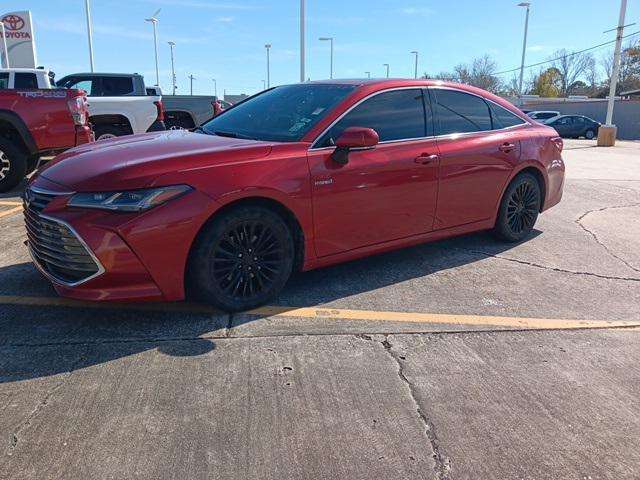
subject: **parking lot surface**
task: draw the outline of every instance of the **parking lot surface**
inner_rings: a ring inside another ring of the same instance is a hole
[[[640,142],[621,142],[613,149],[596,148],[591,141],[566,141],[567,182],[562,203],[540,216],[533,237],[518,245],[502,244],[485,232],[416,247],[294,276],[274,304],[249,313],[228,315],[198,304],[87,304],[58,298],[46,280],[33,268],[25,248],[18,189],[0,200],[0,478],[71,478],[372,479],[639,479],[640,473]]]

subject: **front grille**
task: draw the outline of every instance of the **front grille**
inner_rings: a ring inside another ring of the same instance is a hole
[[[99,274],[100,268],[81,240],[69,226],[62,222],[41,213],[55,196],[28,189],[25,193],[24,216],[27,233],[28,245],[35,260],[42,269],[54,279],[65,284],[77,284]]]

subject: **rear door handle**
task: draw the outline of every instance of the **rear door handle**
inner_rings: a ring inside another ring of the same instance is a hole
[[[505,143],[499,146],[499,150],[505,153],[509,153],[515,149],[516,148],[515,144],[505,142]]]
[[[439,159],[439,155],[433,154],[431,155],[424,153],[414,159],[415,163],[424,164],[428,164]]]

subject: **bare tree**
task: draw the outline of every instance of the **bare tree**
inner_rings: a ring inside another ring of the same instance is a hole
[[[497,64],[487,55],[476,59],[472,62],[470,84],[488,91],[496,93],[500,90],[500,80],[495,75],[497,68]]]
[[[561,94],[566,96],[571,94],[571,86],[575,84],[586,72],[594,60],[590,53],[581,53],[569,52],[565,49],[554,52],[552,66],[557,69],[560,74]]]

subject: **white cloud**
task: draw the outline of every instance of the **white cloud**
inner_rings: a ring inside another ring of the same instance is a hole
[[[419,16],[426,17],[431,15],[432,14],[432,10],[430,8],[426,7],[407,7],[403,9],[402,8],[401,12],[406,15],[415,16]]]
[[[230,16],[225,16],[221,17],[217,17],[215,20],[217,21],[215,22],[226,23],[232,23],[235,19],[234,17]]]

